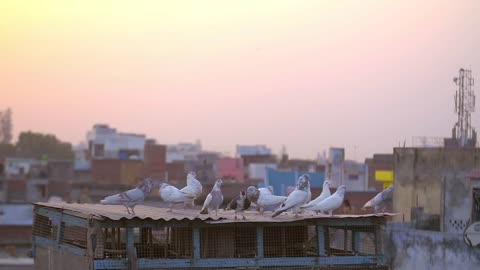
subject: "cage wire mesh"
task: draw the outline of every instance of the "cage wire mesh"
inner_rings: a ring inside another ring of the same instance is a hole
[[[308,258],[321,257],[363,256],[380,255],[381,250],[377,233],[380,225],[356,226],[323,226],[323,230],[317,230],[317,225],[307,224],[296,225],[284,224],[262,224],[263,238],[263,258],[276,258],[303,257]],[[200,259],[219,258],[217,259],[255,258],[259,256],[257,248],[257,225],[235,223],[226,225],[211,225],[199,228],[200,246]],[[193,230],[192,226],[180,227],[166,227],[146,227],[133,228],[133,235],[135,251],[138,259],[193,259]],[[36,214],[34,220],[33,235],[56,241],[60,237],[59,242],[86,249],[88,233],[87,228],[79,227],[57,222],[47,217]],[[127,259],[127,228],[111,227],[103,227],[95,235],[94,259]],[[218,267],[214,269],[340,269],[389,269],[388,266],[372,264],[359,265],[298,266],[264,267],[254,267],[250,266],[236,267]],[[320,255],[319,246],[319,236],[317,232],[322,233],[320,241],[325,248],[324,254]],[[59,225],[63,229],[58,233]],[[180,268],[184,269],[199,269],[197,268]],[[157,268],[147,268],[152,270]]]

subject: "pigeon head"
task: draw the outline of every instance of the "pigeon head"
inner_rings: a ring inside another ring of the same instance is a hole
[[[259,193],[260,193],[258,189],[254,186],[249,186],[246,193],[248,198],[252,201],[255,202],[257,201],[259,197]]]
[[[160,189],[162,189],[168,186],[169,186],[169,184],[165,182],[164,182],[160,184]]]
[[[344,196],[346,191],[346,187],[345,185],[341,185],[341,187],[340,185],[335,193],[339,194],[340,196]]]
[[[216,186],[220,187],[223,183],[224,182],[220,179],[217,179],[215,183]]]
[[[310,186],[310,178],[307,174],[303,174],[305,175],[300,176],[297,182],[297,185],[298,189],[303,190],[305,190],[309,188]]]
[[[147,178],[142,181],[142,183],[137,187],[139,188],[145,193],[150,193],[154,185],[152,179],[148,178]]]
[[[243,189],[240,193],[240,198],[242,199],[246,199],[247,198],[246,193]]]
[[[187,176],[187,178],[194,177],[192,178],[196,178],[197,174],[196,173],[192,171],[193,172],[189,172]]]
[[[323,188],[329,188],[330,186],[330,182],[326,180],[325,180],[323,184]]]

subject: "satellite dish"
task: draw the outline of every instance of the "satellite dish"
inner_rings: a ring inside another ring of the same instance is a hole
[[[471,224],[467,227],[464,233],[464,239],[467,245],[474,247],[480,244],[480,221],[479,221]]]

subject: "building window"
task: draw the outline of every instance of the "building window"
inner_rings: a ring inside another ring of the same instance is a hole
[[[348,176],[348,180],[358,180],[359,179],[359,175],[355,174],[349,174]]]
[[[105,149],[104,144],[95,144],[94,147],[94,156],[97,157],[104,157],[105,155]]]

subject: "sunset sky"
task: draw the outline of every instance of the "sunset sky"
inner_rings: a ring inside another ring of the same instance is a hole
[[[0,109],[12,107],[15,136],[22,131],[30,130],[55,134],[62,140],[76,144],[84,140],[86,132],[96,123],[107,123],[121,131],[143,133],[163,144],[201,140],[205,148],[234,154],[235,144],[268,144],[277,154],[283,143],[292,157],[312,158],[330,146],[346,147],[347,158],[361,160],[375,153],[391,153],[392,148],[405,140],[409,146],[412,136],[448,137],[456,120],[453,104],[455,86],[452,80],[460,67],[470,68],[480,83],[480,1],[307,1],[295,0],[207,1],[10,1],[0,1]],[[480,128],[479,113],[473,115],[473,126]]]

